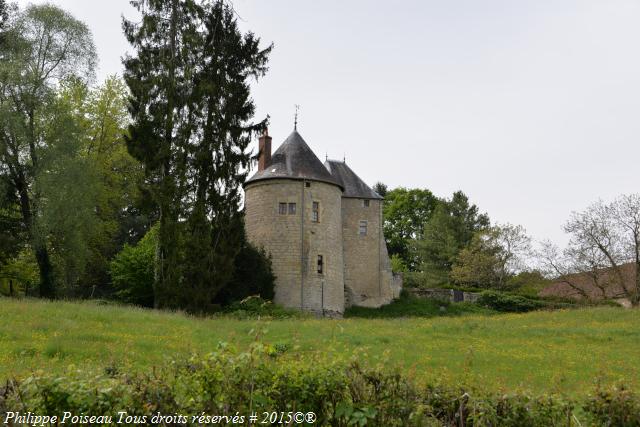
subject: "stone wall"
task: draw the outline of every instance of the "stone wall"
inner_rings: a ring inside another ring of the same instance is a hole
[[[394,292],[392,288],[393,276],[382,229],[382,205],[381,200],[368,200],[368,207],[364,201],[368,199],[350,198],[342,198],[342,225],[345,271],[345,282],[346,300],[349,305],[356,305],[374,307],[389,303],[394,297]],[[366,235],[360,235],[360,221],[366,221],[367,231]]]
[[[425,289],[419,288],[407,288],[407,291],[411,294],[419,298],[426,298],[438,300],[445,302],[476,302],[480,296],[480,293],[461,291],[455,291],[454,289],[438,288],[429,288]]]
[[[340,315],[344,310],[344,288],[341,213],[341,189],[334,185],[314,181],[310,182],[282,179],[251,182],[245,189],[245,217],[247,237],[252,243],[264,248],[271,255],[274,273],[276,277],[275,302],[286,307],[297,308],[331,316]],[[296,203],[296,215],[279,214],[279,203],[292,203]],[[312,222],[312,202],[319,202],[319,222]],[[323,256],[323,274],[318,274],[318,254]]]

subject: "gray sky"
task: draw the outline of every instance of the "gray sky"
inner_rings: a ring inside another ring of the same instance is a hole
[[[494,221],[522,224],[537,239],[549,238],[561,244],[566,241],[561,227],[572,210],[580,210],[599,198],[609,200],[621,193],[638,192],[640,143],[640,4],[637,0],[423,1],[385,2],[364,1],[238,0],[234,1],[244,29],[251,29],[266,43],[275,43],[268,75],[253,87],[259,119],[269,113],[275,149],[293,129],[294,104],[301,104],[298,130],[320,158],[346,158],[347,163],[370,185],[379,180],[391,186],[430,188],[437,196],[447,196],[461,188]],[[93,32],[100,59],[99,78],[122,71],[120,58],[128,47],[121,32],[120,15],[136,16],[126,0],[53,0],[85,22]]]

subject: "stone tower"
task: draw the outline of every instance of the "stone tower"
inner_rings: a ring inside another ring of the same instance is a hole
[[[363,182],[345,162],[327,160],[324,166],[295,129],[271,156],[271,138],[265,133],[259,140],[259,153],[258,170],[245,184],[245,227],[248,239],[254,244],[265,249],[270,255],[275,276],[275,302],[286,307],[297,308],[327,316],[341,316],[345,308],[352,305],[378,307],[398,297],[402,286],[402,277],[393,275],[383,233],[382,198]]]
[[[382,198],[357,176],[355,172],[344,161],[326,160],[325,166],[333,176],[343,187],[342,204],[342,216],[344,271],[346,306],[353,305],[375,307],[388,303],[395,297],[394,288],[394,279],[383,233]]]
[[[323,165],[295,129],[271,156],[271,139],[266,133],[260,138],[259,145],[260,153],[258,170],[245,184],[245,211],[246,231],[249,241],[264,248],[271,256],[274,273],[276,277],[275,302],[284,306],[298,308],[327,316],[340,315],[344,312],[345,304],[342,213],[342,185]]]

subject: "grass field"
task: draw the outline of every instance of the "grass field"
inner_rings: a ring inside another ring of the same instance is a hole
[[[256,339],[287,349],[284,358],[309,358],[313,355],[335,359],[356,357],[368,363],[382,363],[399,367],[413,378],[426,381],[438,380],[459,381],[500,390],[522,389],[537,392],[554,390],[576,396],[588,391],[597,377],[605,382],[624,381],[636,389],[640,382],[640,311],[607,307],[564,311],[493,315],[474,314],[457,317],[386,319],[343,319],[237,320],[229,318],[198,319],[178,313],[167,313],[124,307],[86,303],[29,301],[0,298],[0,379],[12,376],[23,377],[35,370],[62,372],[70,367],[91,367],[97,369],[115,365],[126,369],[148,369],[171,357],[210,352],[221,340],[243,348]]]

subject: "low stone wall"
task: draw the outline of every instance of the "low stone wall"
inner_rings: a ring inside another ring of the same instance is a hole
[[[438,300],[445,302],[475,302],[479,299],[480,295],[479,293],[460,291],[452,289],[438,288],[428,288],[424,289],[420,288],[406,288],[407,291],[414,296],[420,298],[426,298]]]

